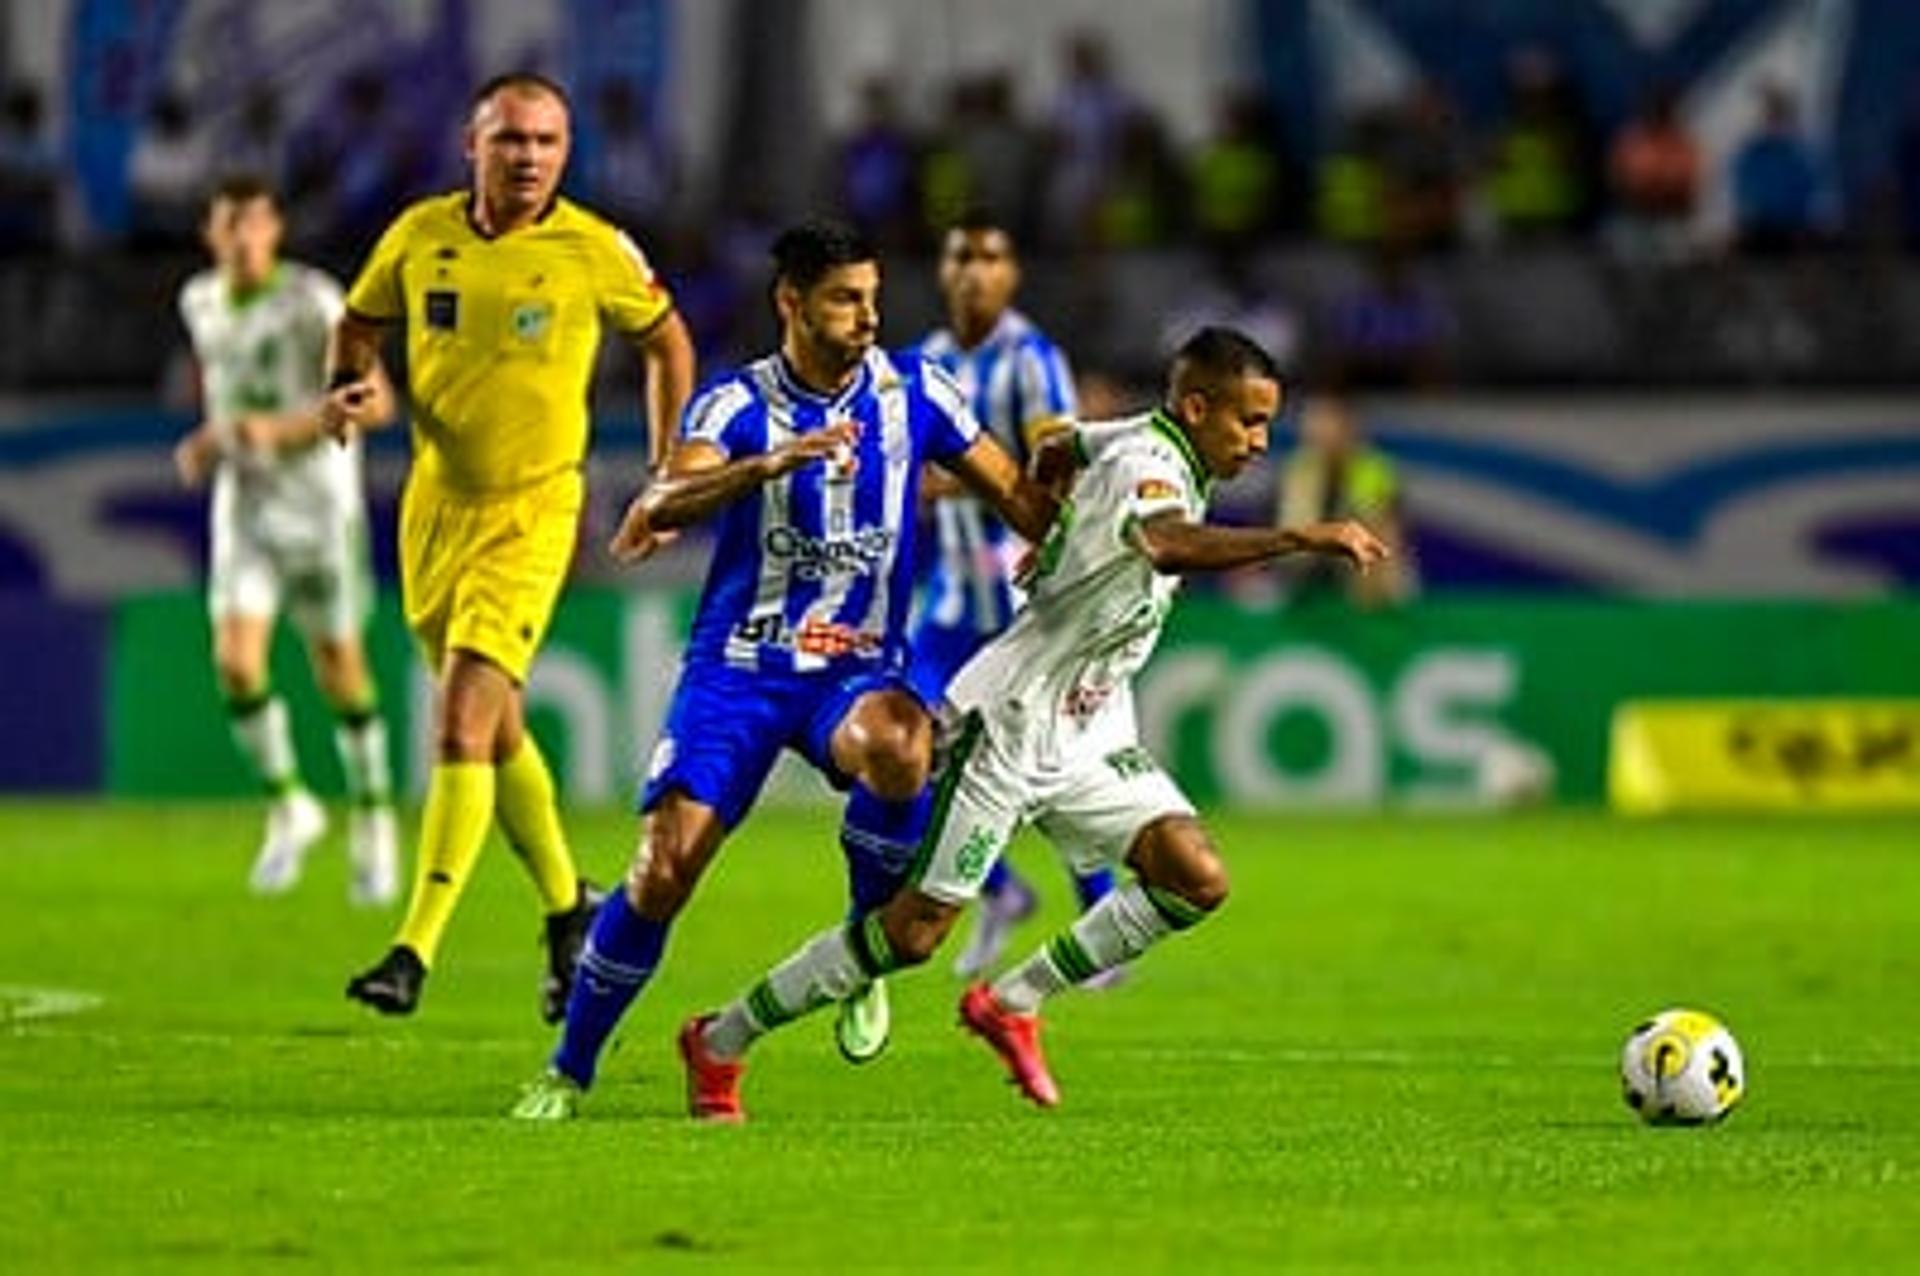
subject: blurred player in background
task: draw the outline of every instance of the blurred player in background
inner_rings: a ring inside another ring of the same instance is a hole
[[[1020,267],[1011,232],[987,210],[971,210],[947,230],[939,265],[939,281],[947,312],[947,326],[933,331],[921,342],[921,353],[939,362],[961,386],[982,426],[1024,464],[1033,445],[1050,433],[1070,427],[1077,412],[1072,373],[1062,350],[1012,304],[1020,282]],[[932,501],[938,549],[912,639],[912,681],[925,704],[938,705],[951,677],[981,646],[1008,626],[1021,599],[1013,577],[1027,545],[984,505],[939,472],[928,473],[925,490]],[[1032,889],[1003,858],[996,861],[981,891],[973,934],[954,964],[958,974],[971,977],[998,960],[1013,925],[1033,912],[1038,902]],[[1074,878],[1083,910],[1112,889],[1112,871],[1102,866]],[[875,980],[863,997],[883,995],[884,984]]]
[[[931,824],[909,883],[880,910],[821,933],[720,1013],[691,1019],[679,1034],[692,1116],[740,1121],[743,1055],[756,1038],[891,971],[928,960],[1017,830],[1029,821],[1080,863],[1125,863],[1135,876],[994,984],[974,983],[961,1000],[961,1022],[1000,1052],[1017,1084],[1034,1102],[1051,1107],[1060,1098],[1040,1050],[1038,1008],[1044,999],[1133,959],[1159,940],[1204,920],[1227,896],[1226,870],[1188,800],[1139,743],[1130,682],[1153,650],[1183,573],[1230,569],[1297,553],[1341,555],[1364,567],[1384,557],[1384,547],[1356,522],[1316,523],[1295,529],[1210,527],[1203,520],[1212,483],[1236,476],[1264,445],[1283,393],[1276,365],[1261,348],[1235,330],[1213,328],[1193,336],[1176,355],[1163,408],[1075,432],[1075,447],[1091,458],[1061,516],[1037,551],[1027,605],[1006,631],[983,648],[952,680],[941,715],[946,744]]]
[[[1036,537],[1050,525],[1057,505],[977,423],[955,382],[924,356],[878,350],[880,267],[871,244],[847,226],[811,222],[783,232],[773,247],[781,348],[710,387],[691,405],[664,480],[651,487],[615,543],[629,557],[655,533],[717,516],[718,540],[672,703],[640,799],[645,822],[624,889],[611,892],[595,920],[550,1068],[527,1086],[512,1115],[523,1120],[571,1118],[610,1033],[661,962],[668,930],[729,833],[745,818],[783,749],[796,751],[838,788],[853,790],[842,834],[856,916],[885,902],[904,879],[925,827],[933,722],[906,677],[906,630],[914,565],[917,490],[924,463],[940,463],[1017,527]],[[885,1044],[885,1021],[843,1021],[840,1048],[854,1061],[873,1058]]]
[[[285,222],[274,191],[258,178],[234,176],[220,183],[207,204],[201,229],[214,266],[186,281],[178,299],[198,367],[204,420],[180,441],[173,456],[181,478],[192,488],[212,479],[210,594],[214,663],[236,740],[271,794],[266,833],[250,877],[253,891],[276,895],[297,884],[306,854],[326,830],[326,814],[301,780],[285,703],[270,684],[269,657],[276,618],[284,609],[304,634],[316,682],[337,716],[336,738],[352,808],[349,831],[350,898],[361,904],[389,904],[397,891],[397,831],[391,799],[387,740],[361,637],[371,600],[360,447],[337,448],[323,437],[327,345],[343,305],[338,283],[319,270],[278,257]],[[370,365],[365,392],[350,410],[357,430],[381,429],[395,416],[392,390],[377,365]]]
[[[1405,535],[1399,472],[1390,457],[1366,439],[1353,402],[1337,393],[1314,394],[1302,412],[1299,443],[1287,459],[1280,476],[1278,519],[1283,526],[1350,518],[1363,524],[1389,548],[1391,557],[1372,571],[1357,572],[1338,560],[1316,559],[1294,575],[1293,598],[1301,602],[1345,597],[1363,606],[1387,606],[1405,601],[1416,589],[1415,571]]]
[[[465,133],[472,189],[419,201],[386,230],[351,290],[337,334],[331,401],[346,432],[388,324],[406,324],[415,454],[401,510],[402,587],[407,621],[437,677],[436,756],[423,812],[417,873],[406,917],[385,957],[349,983],[348,995],[387,1014],[410,1014],[494,817],[531,874],[546,912],[547,963],[541,1011],[549,1023],[559,1018],[592,909],[561,828],[552,777],[524,721],[523,686],[573,557],[584,494],[582,466],[589,435],[587,396],[603,320],[635,345],[646,368],[645,406],[655,464],[691,390],[694,354],[686,330],[642,253],[623,233],[556,194],[569,149],[569,105],[557,84],[525,74],[496,78],[476,93]]]

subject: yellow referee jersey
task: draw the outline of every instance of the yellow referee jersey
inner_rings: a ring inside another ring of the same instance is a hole
[[[562,198],[537,223],[490,239],[475,228],[469,216],[468,191],[422,200],[407,209],[387,228],[348,294],[347,307],[365,319],[405,322],[416,472],[457,493],[488,494],[518,489],[580,464],[587,448],[588,390],[603,319],[621,332],[638,334],[668,314],[673,302],[636,245],[615,227]]]

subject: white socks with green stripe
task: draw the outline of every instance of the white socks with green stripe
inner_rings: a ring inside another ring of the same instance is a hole
[[[876,914],[869,914],[862,920],[821,932],[708,1023],[703,1036],[708,1051],[717,1059],[730,1060],[740,1057],[757,1037],[821,1007],[846,999],[898,965]]]
[[[1181,897],[1135,880],[1107,894],[1070,926],[992,985],[994,997],[1006,1011],[1032,1015],[1046,998],[1137,957],[1165,936],[1196,924],[1207,914]]]
[[[390,767],[386,731],[376,706],[337,710],[338,720],[335,733],[335,742],[342,765],[350,798],[357,806],[384,806],[390,802]]]
[[[300,787],[296,756],[291,738],[288,714],[283,700],[269,692],[256,697],[229,701],[229,714],[233,734],[242,751],[252,764],[269,793],[279,796]]]

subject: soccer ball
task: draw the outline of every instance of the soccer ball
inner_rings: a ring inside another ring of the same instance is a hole
[[[1695,1010],[1671,1008],[1636,1026],[1625,1045],[1620,1063],[1624,1101],[1647,1123],[1657,1125],[1695,1125],[1716,1122],[1727,1116],[1745,1095],[1747,1081],[1742,1052],[1728,1028],[1711,1015]]]

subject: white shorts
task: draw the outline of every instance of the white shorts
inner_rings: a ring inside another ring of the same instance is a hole
[[[1110,746],[1053,771],[1017,763],[1018,751],[997,738],[976,713],[944,726],[954,733],[936,789],[934,811],[911,881],[925,895],[959,905],[975,899],[986,875],[1023,824],[1030,821],[1048,839],[1077,876],[1122,863],[1141,829],[1162,817],[1195,815],[1194,807],[1150,754],[1136,743]]]
[[[358,518],[332,519],[312,537],[286,541],[271,540],[235,520],[213,519],[211,563],[208,584],[209,612],[216,622],[229,617],[250,617],[273,621],[283,610],[309,640],[347,638],[361,634],[371,607],[371,588],[364,522]]]

